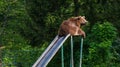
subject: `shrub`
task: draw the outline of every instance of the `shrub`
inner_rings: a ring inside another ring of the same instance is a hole
[[[93,41],[94,39],[94,42],[100,42],[108,40],[113,41],[114,38],[115,40],[117,33],[116,31],[118,30],[110,23],[108,22],[101,23],[99,22],[95,24],[92,28],[91,33],[93,34],[90,35]],[[93,37],[94,37],[94,38],[93,39]]]
[[[89,43],[89,48],[87,49],[89,49],[88,53],[89,51],[88,60],[86,61],[89,61],[88,64],[89,65],[92,67],[108,67],[112,64],[112,60],[111,62],[113,56],[110,50],[110,49],[112,45],[113,40],[116,38],[117,34],[116,29],[111,23],[107,22],[101,23],[99,22],[97,23],[93,26],[91,30],[91,34],[88,35],[88,41],[89,39],[88,43],[89,41],[88,45]]]

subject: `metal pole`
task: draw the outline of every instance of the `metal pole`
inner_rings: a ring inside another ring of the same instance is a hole
[[[82,65],[82,55],[83,43],[83,38],[81,38],[81,41],[80,48],[81,46],[80,51],[80,66],[79,67],[83,66]]]
[[[71,58],[70,63],[70,67],[74,67],[74,63],[73,52],[73,39],[71,35]]]
[[[61,51],[61,59],[62,67],[64,67],[64,49],[62,44]]]

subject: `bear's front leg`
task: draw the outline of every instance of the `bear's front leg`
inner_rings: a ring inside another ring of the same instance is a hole
[[[84,39],[86,36],[85,32],[81,29],[79,29],[78,34],[82,36]]]

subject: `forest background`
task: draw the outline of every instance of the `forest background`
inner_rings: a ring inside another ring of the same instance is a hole
[[[120,67],[120,15],[120,0],[0,0],[0,67],[31,67],[41,54],[46,48],[54,38],[57,34],[59,27],[63,20],[65,20],[70,17],[75,16],[85,16],[89,23],[85,26],[83,28],[85,31],[87,36],[84,40],[83,51],[83,62],[82,66],[85,67]],[[75,67],[79,65],[79,55],[80,46],[79,48],[80,41],[80,37],[74,37],[74,59]],[[69,39],[65,42],[64,46],[65,58],[65,67],[68,67],[70,62],[70,41]],[[61,58],[60,51],[58,51],[58,52],[52,60],[48,65],[47,67],[61,67]]]

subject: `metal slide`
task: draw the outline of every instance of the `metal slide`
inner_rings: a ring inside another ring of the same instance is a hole
[[[47,65],[50,61],[60,48],[65,41],[70,35],[69,33],[67,36],[60,37],[57,35],[51,43],[43,53],[34,64],[32,67],[46,67]]]

